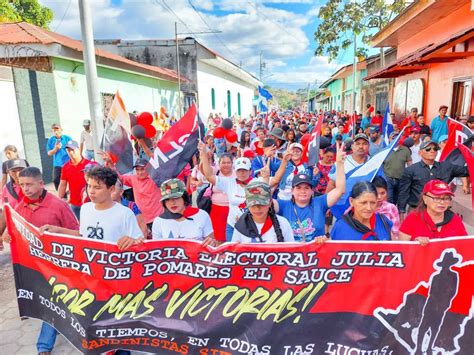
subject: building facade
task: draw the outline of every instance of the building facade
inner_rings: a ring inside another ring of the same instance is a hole
[[[245,117],[255,113],[254,97],[257,89],[261,82],[249,73],[203,45],[193,38],[178,39],[178,48],[175,40],[99,40],[95,42],[97,46],[132,60],[149,65],[154,65],[170,69],[177,70],[176,54],[178,49],[179,55],[179,73],[188,82],[180,84],[184,99],[183,105],[185,109],[193,102],[197,102],[202,118],[208,117],[210,113],[219,113],[226,117],[236,116]]]
[[[473,89],[474,65],[474,13],[471,0],[417,0],[402,13],[372,38],[372,44],[377,47],[392,47],[397,49],[397,61],[393,63],[367,77],[367,79],[395,78],[395,85],[393,100],[393,106],[397,115],[402,116],[406,115],[411,107],[415,107],[427,117],[428,121],[438,115],[438,106],[445,105],[449,106],[448,113],[451,117],[474,115]]]
[[[52,123],[60,123],[65,134],[79,141],[83,119],[90,119],[89,105],[81,42],[35,26],[27,23],[10,23],[0,25],[0,70],[0,87],[2,98],[0,109],[2,123],[13,129],[4,130],[0,136],[0,149],[9,144],[16,144],[31,164],[42,168],[47,182],[51,179],[52,158],[46,154],[46,141],[52,134],[51,127]],[[101,98],[103,116],[106,117],[115,93],[119,91],[128,111],[159,111],[162,106],[168,109],[176,107],[178,94],[178,81],[177,74],[170,70],[140,64],[105,51],[96,50],[98,86]]]

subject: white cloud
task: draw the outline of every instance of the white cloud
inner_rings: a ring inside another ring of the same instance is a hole
[[[320,84],[326,80],[337,70],[342,66],[334,63],[329,63],[328,57],[320,56],[322,57],[312,57],[307,65],[296,67],[289,67],[286,71],[274,72],[273,73],[269,80],[273,82],[296,84],[300,84],[311,83],[313,86],[316,80]]]
[[[262,52],[268,71],[280,70],[272,75],[272,81],[279,80],[286,82],[293,80],[306,80],[315,71],[307,66],[300,68],[288,67],[287,63],[295,58],[308,54],[310,42],[303,29],[312,19],[317,7],[313,7],[306,13],[297,13],[264,5],[275,3],[316,4],[310,0],[268,0],[248,1],[222,0],[218,1],[206,0],[190,0],[211,29],[222,32],[218,34],[181,35],[184,36],[194,36],[197,40],[236,64],[242,63],[244,68],[255,74],[259,72],[260,52]],[[141,1],[123,0],[120,5],[113,5],[112,0],[96,0],[90,2],[95,39],[155,39],[174,38],[174,22],[178,21],[178,32],[191,32],[209,31],[208,27],[189,4],[188,0],[164,0],[174,12],[174,14],[165,8],[160,0],[145,0]],[[51,29],[68,36],[79,39],[81,34],[79,17],[78,0],[72,0],[68,9],[68,1],[40,0],[41,3],[51,8],[55,14]],[[319,62],[319,72],[326,72],[333,66]],[[215,9],[230,12],[224,15],[212,13]],[[186,23],[185,27],[175,16],[177,16]]]

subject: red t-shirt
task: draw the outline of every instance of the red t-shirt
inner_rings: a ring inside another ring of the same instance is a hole
[[[381,127],[383,123],[383,117],[381,116],[375,115],[377,116],[374,116],[371,120],[371,125],[373,126],[377,126]]]
[[[256,141],[252,144],[254,145],[254,150],[256,155],[259,156],[263,156],[264,152],[263,148],[261,148],[258,146],[259,142],[260,141]]]
[[[462,220],[456,213],[454,215],[450,222],[442,226],[439,232],[431,218],[426,211],[419,213],[415,211],[407,215],[407,216],[400,227],[399,231],[411,236],[411,240],[413,240],[417,237],[427,237],[431,239],[461,236],[466,236],[468,235]]]
[[[75,206],[82,206],[82,192],[86,184],[84,174],[84,170],[87,165],[92,162],[83,158],[77,165],[73,165],[70,160],[63,166],[61,173],[61,180],[66,180],[69,186],[70,196],[70,203]]]

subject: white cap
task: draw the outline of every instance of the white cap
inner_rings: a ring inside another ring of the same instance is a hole
[[[240,169],[249,170],[251,170],[251,163],[249,159],[247,158],[242,157],[237,159],[236,159],[234,164],[234,168],[236,171]]]
[[[303,151],[303,146],[299,143],[293,143],[289,146],[289,150],[292,150],[294,148],[298,148]]]

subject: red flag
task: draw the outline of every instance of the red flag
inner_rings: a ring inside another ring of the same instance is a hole
[[[448,117],[448,139],[446,144],[441,154],[439,161],[445,160],[448,155],[457,147],[458,143],[463,144],[472,136],[472,132],[468,127],[457,121]]]
[[[466,146],[462,144],[458,144],[457,148],[458,148],[465,160],[468,168],[470,178],[474,177],[474,152],[471,150]],[[474,192],[471,192],[472,202],[472,208],[474,211]]]

